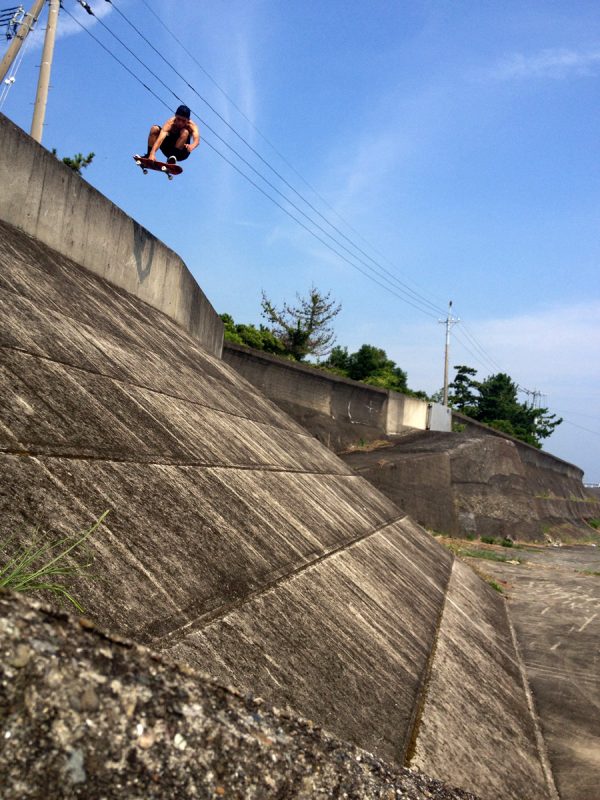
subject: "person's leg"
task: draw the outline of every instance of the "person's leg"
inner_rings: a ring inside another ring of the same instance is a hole
[[[180,150],[184,150],[186,144],[190,143],[190,135],[189,130],[185,129],[180,132],[175,145],[175,149]]]
[[[177,149],[173,151],[173,154],[176,158],[178,162],[187,159],[190,154],[188,150],[186,149]]]
[[[159,125],[153,125],[150,130],[148,138],[148,147],[146,157],[148,156],[158,137],[160,133],[161,129]]]

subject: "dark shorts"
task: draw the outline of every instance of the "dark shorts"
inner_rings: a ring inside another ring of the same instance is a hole
[[[178,134],[171,136],[167,136],[159,148],[167,158],[170,156],[175,156],[179,162],[188,158],[190,154],[188,150],[175,147],[180,134]],[[188,139],[188,144],[191,140],[191,135]]]

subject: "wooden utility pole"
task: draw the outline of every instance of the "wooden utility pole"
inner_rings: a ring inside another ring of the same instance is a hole
[[[17,56],[24,41],[32,29],[37,20],[46,0],[36,0],[31,9],[25,16],[12,42],[0,63],[0,83],[2,82]]]
[[[49,12],[37,90],[34,108],[34,112],[31,129],[31,137],[41,144],[43,127],[47,102],[57,25],[60,6],[60,0],[49,0]]]

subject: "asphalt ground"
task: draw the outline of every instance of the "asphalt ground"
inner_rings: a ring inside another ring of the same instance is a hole
[[[469,558],[468,562],[480,572],[493,578],[501,587],[507,599],[509,615],[513,625],[533,697],[554,778],[561,800],[600,800],[600,546],[586,545],[555,547],[506,548],[469,542],[464,548],[484,550],[518,563]]]

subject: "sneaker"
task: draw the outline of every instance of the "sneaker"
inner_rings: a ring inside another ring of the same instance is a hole
[[[173,164],[173,165],[177,163],[177,160],[175,156],[173,155],[172,155],[168,157],[167,162],[169,164]]]

